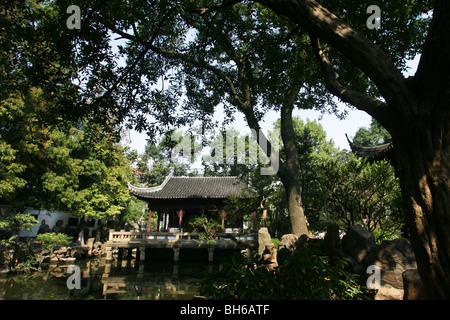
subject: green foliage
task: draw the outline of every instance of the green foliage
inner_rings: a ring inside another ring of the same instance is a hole
[[[175,146],[181,148],[178,143],[186,142],[186,140],[182,141],[182,137],[189,133],[178,131],[168,131],[156,141],[148,140],[143,154],[138,154],[136,150],[128,150],[126,156],[135,168],[135,174],[129,178],[132,184],[151,186],[160,185],[171,172],[176,176],[195,176],[198,172],[191,168],[192,161],[184,159],[176,153]],[[174,137],[180,137],[179,141],[171,141],[172,133]],[[192,145],[192,150],[195,148]],[[187,146],[185,146],[187,151]]]
[[[253,219],[252,212],[256,211],[259,205],[259,201],[258,198],[252,198],[236,196],[232,196],[225,200],[223,209],[226,213],[227,226],[231,227],[238,226],[242,226],[242,222],[247,222],[252,227]]]
[[[100,218],[119,214],[125,207],[130,198],[126,183],[126,177],[129,172],[129,165],[123,154],[123,150],[117,143],[117,136],[88,121],[76,123],[67,123],[58,127],[49,125],[42,118],[45,110],[48,106],[40,89],[30,89],[27,94],[12,93],[0,103],[0,151],[2,155],[0,162],[0,176],[4,179],[0,180],[0,202],[15,205],[19,207],[27,206],[40,208],[66,210],[82,216],[94,216]]]
[[[263,300],[267,299],[294,300],[336,300],[357,299],[363,297],[363,288],[357,282],[357,275],[348,276],[345,270],[348,261],[338,258],[328,258],[314,244],[307,247],[299,248],[295,251],[288,254],[284,263],[273,269],[269,270],[256,258],[246,258],[241,255],[235,255],[220,266],[219,273],[209,273],[202,282],[198,293],[212,299],[232,299]]]
[[[18,189],[25,187],[27,180],[23,176],[28,166],[28,157],[24,156],[28,153],[35,151],[38,147],[39,139],[42,135],[44,129],[34,124],[37,118],[31,118],[29,115],[33,108],[32,104],[36,102],[35,98],[38,90],[30,90],[29,95],[23,96],[18,93],[13,93],[0,101],[0,152],[1,156],[0,161],[0,199],[12,200]]]
[[[47,233],[39,234],[36,236],[36,240],[45,244],[45,246],[50,247],[67,245],[71,243],[72,239],[71,237],[66,234],[62,233],[56,233],[51,232]]]
[[[17,235],[20,230],[25,230],[30,231],[32,227],[38,224],[38,220],[33,216],[29,214],[18,213],[14,215],[0,215],[0,251],[4,251],[15,248],[17,244]]]
[[[114,120],[107,116],[102,126],[96,125],[94,119],[104,117],[104,112],[96,110],[87,116],[86,109],[75,107],[74,101],[80,98],[75,85],[81,82],[70,65],[75,52],[69,30],[66,26],[66,8],[60,12],[55,2],[33,0],[24,2],[8,2],[0,5],[0,96],[0,203],[22,207],[29,206],[39,208],[67,210],[82,216],[95,216],[100,218],[120,213],[129,199],[125,178],[128,173],[128,165],[117,142],[118,138]]]
[[[401,195],[399,183],[395,176],[393,167],[383,160],[371,163],[352,154],[340,151],[336,148],[331,140],[327,140],[325,130],[313,120],[304,122],[299,119],[293,119],[299,157],[299,177],[302,197],[302,201],[309,224],[310,230],[319,231],[325,230],[327,221],[333,221],[339,224],[341,228],[346,229],[349,224],[361,224],[376,234],[379,241],[398,236],[403,225]],[[288,228],[283,229],[287,219],[287,214],[282,214],[285,210],[285,195],[282,188],[273,188],[277,177],[270,177],[274,180],[269,182],[273,186],[269,193],[273,197],[267,200],[266,206],[269,210],[268,226],[272,234],[280,237],[285,233],[289,233]],[[354,142],[363,145],[374,145],[387,142],[390,136],[375,120],[369,129],[361,128],[355,136]],[[283,160],[284,154],[282,147],[280,155]],[[284,230],[279,233],[278,229]],[[278,122],[274,125],[279,126]]]
[[[116,143],[113,137],[107,136],[96,138],[89,137],[94,131],[101,132],[101,129],[95,126],[91,129],[88,125],[81,130],[76,128],[71,128],[68,133],[60,132],[53,132],[53,147],[49,149],[47,155],[49,160],[53,165],[53,170],[46,171],[42,176],[42,183],[43,191],[49,195],[55,204],[81,216],[102,218],[119,214],[123,211],[130,198],[126,183],[126,177],[130,171],[122,149]]]
[[[122,215],[121,217],[122,221],[126,222],[127,223],[131,223],[140,224],[146,221],[146,218],[148,218],[147,205],[148,204],[144,201],[140,200],[133,196],[128,203],[125,210]]]
[[[405,70],[406,59],[411,59],[420,53],[425,40],[427,28],[430,22],[430,17],[423,16],[426,12],[433,8],[432,0],[413,0],[407,1],[399,0],[371,2],[370,0],[355,1],[351,0],[325,0],[320,3],[327,8],[348,24],[362,32],[379,47],[388,54],[397,67]],[[366,21],[369,15],[366,12],[367,8],[374,4],[379,5],[382,15],[382,28],[378,30],[369,30],[366,26]]]
[[[336,157],[339,153],[332,140],[328,140],[325,131],[320,124],[315,121],[303,121],[297,117],[293,117],[293,126],[295,134],[294,138],[296,145],[298,156],[298,172],[302,202],[309,223],[309,227],[315,230],[319,230],[327,225],[320,218],[320,207],[322,195],[321,191],[317,187],[318,171],[320,166],[323,162]],[[258,209],[258,217],[261,217],[263,208],[267,210],[267,225],[272,235],[278,237],[290,232],[291,227],[290,225],[286,201],[286,193],[278,176],[274,175],[260,175],[259,166],[247,166],[241,170],[241,177],[248,182],[250,190],[259,196],[255,204],[248,201],[242,201],[244,208],[249,204]],[[270,140],[276,139],[281,140],[280,135],[280,119],[274,123],[274,130],[269,133]],[[280,157],[281,161],[287,161],[283,144],[280,145]],[[237,202],[226,212],[237,211],[239,204]]]
[[[221,232],[222,227],[220,222],[215,219],[210,218],[208,219],[205,214],[196,217],[190,220],[189,224],[193,231],[192,232],[199,235],[199,239],[200,243],[206,242],[207,243],[214,243],[215,239],[217,233]]]
[[[39,234],[35,237],[37,241],[42,243],[42,249],[51,251],[50,252],[51,255],[53,252],[54,247],[64,246],[70,244],[72,241],[72,237],[68,236],[69,235],[62,233],[58,233],[50,232],[48,233]]]
[[[373,118],[371,124],[369,128],[360,128],[356,133],[354,137],[352,142],[356,145],[361,146],[374,146],[382,144],[387,143],[392,140],[391,136],[387,130],[381,126],[379,122],[374,119]]]
[[[18,213],[14,215],[5,215],[1,211],[0,218],[0,256],[5,259],[5,264],[7,264],[11,270],[18,272],[27,271],[36,263],[36,259],[29,245],[18,241],[18,234],[20,230],[31,230],[32,227],[38,223],[35,217],[29,214]]]
[[[38,222],[32,215],[20,213],[12,216],[0,216],[0,254],[4,257],[9,257],[8,250],[15,250],[20,246],[17,242],[17,234],[21,229],[26,230],[31,230],[31,227],[37,224]],[[10,257],[8,262],[11,268],[15,268],[16,264],[13,258]]]
[[[401,194],[399,183],[394,174],[394,169],[385,161],[377,161],[372,163],[351,153],[341,158],[332,159],[321,166],[318,187],[322,195],[322,220],[336,222],[343,230],[349,225],[361,225],[377,234],[377,240],[387,239],[399,234],[404,222],[402,213]]]
[[[6,99],[10,94],[17,93],[27,95],[30,88],[41,88],[49,107],[45,110],[49,113],[46,118],[49,122],[56,123],[60,120],[61,113],[64,112],[66,120],[83,116],[82,109],[76,107],[74,102],[77,95],[75,82],[75,69],[68,63],[64,64],[62,57],[70,61],[75,54],[63,14],[57,10],[54,2],[35,0],[28,1],[3,1],[0,6],[0,100]]]
[[[200,121],[205,129],[216,125],[212,120],[216,106],[224,106],[224,125],[234,119],[234,111],[243,112],[250,127],[257,129],[261,120],[268,110],[291,112],[294,107],[332,112],[340,115],[332,95],[325,88],[324,81],[311,47],[311,37],[320,36],[325,46],[326,38],[310,29],[306,32],[296,24],[278,15],[256,1],[244,1],[201,15],[194,8],[211,6],[210,2],[185,0],[173,2],[136,0],[131,2],[108,1],[97,6],[85,16],[91,23],[82,24],[82,32],[69,33],[69,38],[76,50],[76,56],[68,55],[67,63],[84,76],[79,88],[84,102],[79,104],[86,109],[95,108],[98,113],[110,115],[115,119],[130,119],[128,125],[137,129],[148,131],[151,137],[166,129]],[[355,4],[353,0],[323,1],[324,5],[345,21],[354,26],[385,51],[399,68],[404,68],[406,60],[421,51],[429,21],[421,13],[425,6],[423,1],[411,1],[405,6],[401,0],[383,2],[383,29],[377,32],[369,31],[365,25],[367,17],[365,10],[371,3],[367,0]],[[381,96],[377,88],[365,74],[337,50],[329,50],[331,63],[339,81],[346,88],[375,97]],[[301,190],[307,215],[319,215],[314,206],[317,194],[308,194],[313,188],[309,185],[314,179],[307,167],[302,169]],[[54,11],[63,16],[68,5],[73,3],[68,0],[55,1]],[[115,34],[126,40],[125,44],[121,43],[116,53],[110,41]],[[150,185],[167,174],[160,169],[161,174],[147,177]],[[80,0],[76,3],[83,8],[90,8],[94,3],[90,0]],[[285,139],[292,141],[295,137],[283,135]]]
[[[114,115],[113,118],[126,119],[129,115],[129,125],[143,131],[160,132],[168,126],[177,126],[199,120],[206,126],[215,125],[211,120],[215,108],[221,103],[225,107],[226,122],[233,119],[236,108],[258,120],[270,109],[279,110],[284,102],[289,87],[303,83],[303,89],[299,91],[295,103],[301,108],[314,108],[336,112],[336,105],[324,88],[317,63],[311,50],[310,35],[293,23],[255,1],[245,1],[200,15],[194,8],[212,6],[212,1],[198,1],[186,0],[170,2],[156,0],[123,2],[119,1],[108,1],[98,4],[91,0],[58,0],[39,10],[31,11],[34,19],[46,17],[42,29],[57,38],[55,46],[61,50],[67,70],[78,70],[84,77],[78,88],[83,93],[82,106],[89,111],[93,104],[100,112],[96,116]],[[430,19],[422,14],[432,8],[431,1],[382,1],[378,3],[383,13],[381,30],[370,30],[366,27],[367,7],[373,3],[368,0],[356,2],[352,0],[320,2],[341,19],[362,32],[390,56],[398,68],[405,68],[406,60],[421,52]],[[358,91],[379,96],[377,89],[363,73],[338,52],[332,52],[332,62],[342,84]],[[85,9],[81,32],[65,29],[66,9],[70,4],[76,4]],[[116,51],[109,41],[117,35],[127,42],[119,43]],[[72,47],[68,43],[78,50],[69,51]]]
[[[4,232],[11,233],[15,233],[21,230],[25,230],[30,231],[32,227],[38,223],[38,220],[31,214],[18,213],[16,214],[7,216],[1,215],[0,218],[0,228]]]

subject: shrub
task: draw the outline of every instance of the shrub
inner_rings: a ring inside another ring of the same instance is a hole
[[[246,258],[241,255],[237,255],[226,261],[219,268],[219,273],[210,273],[201,281],[199,293],[211,299],[279,299],[288,300],[292,299],[325,300],[356,299],[364,297],[364,288],[357,283],[357,275],[348,275],[345,270],[349,261],[345,259],[326,257],[313,243],[306,247],[302,247],[290,253],[284,263],[273,269],[269,270],[262,265],[261,261],[254,257]]]
[[[208,219],[205,214],[203,214],[191,220],[189,224],[192,229],[194,233],[198,235],[200,243],[206,242],[207,243],[215,243],[216,234],[221,231],[222,226],[219,222],[213,219]]]
[[[72,240],[72,238],[66,234],[62,233],[58,233],[58,234],[51,232],[47,233],[39,234],[36,236],[36,240],[43,243],[43,248],[48,249],[49,249],[51,253],[53,252],[53,248],[56,246],[62,246],[70,244]]]

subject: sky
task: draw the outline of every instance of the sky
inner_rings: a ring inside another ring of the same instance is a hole
[[[350,149],[348,142],[346,138],[346,133],[351,140],[359,128],[364,127],[369,127],[372,119],[367,113],[358,110],[354,108],[350,110],[347,107],[348,113],[344,120],[339,119],[334,115],[321,114],[319,111],[309,110],[294,110],[294,115],[305,121],[308,120],[317,120],[322,126],[327,133],[327,140],[332,139],[337,147],[341,149]],[[133,149],[137,150],[139,154],[144,153],[147,136],[145,133],[139,133],[133,130],[130,130],[124,140],[124,145],[128,145]],[[267,113],[260,124],[261,128],[265,131],[273,129],[273,124],[280,115],[274,111]],[[248,131],[248,127],[243,117],[242,113],[236,112],[235,117],[236,120],[230,125],[238,129],[246,128]],[[412,76],[416,72],[420,56],[417,56],[415,59],[408,62],[408,71],[404,72],[405,76]],[[214,119],[223,119],[224,114],[218,107]],[[340,104],[340,108],[344,109],[343,104]]]

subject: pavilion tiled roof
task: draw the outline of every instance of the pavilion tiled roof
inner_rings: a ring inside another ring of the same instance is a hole
[[[359,156],[372,160],[388,159],[391,158],[394,147],[393,143],[391,142],[380,145],[369,147],[363,146],[359,146],[352,143],[349,139],[347,135],[346,135],[352,151]]]
[[[155,187],[145,188],[133,186],[128,182],[128,187],[131,193],[140,198],[151,199],[176,199],[199,198],[227,198],[231,196],[241,196],[246,197],[246,184],[237,177],[233,176],[221,177],[177,177],[169,175],[161,185]]]

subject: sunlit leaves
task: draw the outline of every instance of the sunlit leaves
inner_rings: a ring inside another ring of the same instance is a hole
[[[125,158],[121,147],[117,146],[117,137],[95,124],[85,121],[60,127],[47,125],[41,118],[46,102],[42,99],[42,90],[29,90],[28,94],[23,96],[17,93],[2,101],[0,105],[0,174],[2,178],[0,186],[0,198],[3,203],[30,206],[38,208],[67,210],[81,216],[103,217],[118,214],[124,209],[129,198],[129,194],[126,184],[126,177],[129,171],[128,162]]]

